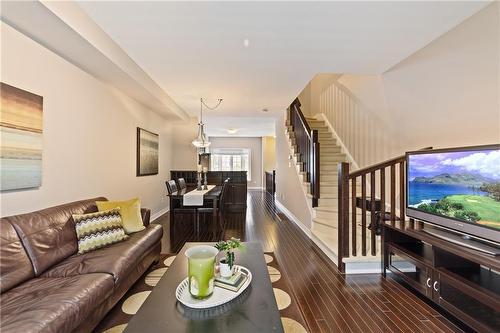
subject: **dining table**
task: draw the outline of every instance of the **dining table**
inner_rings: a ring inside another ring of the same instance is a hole
[[[213,225],[216,225],[218,216],[220,196],[222,192],[222,186],[218,185],[212,185],[212,188],[207,191],[203,193],[203,204],[199,206],[197,205],[194,206],[190,205],[184,205],[184,198],[186,195],[193,194],[193,192],[198,191],[196,186],[188,186],[184,189],[180,189],[168,195],[170,200],[170,221],[174,223],[174,210],[177,208],[188,208],[212,207],[212,217]]]

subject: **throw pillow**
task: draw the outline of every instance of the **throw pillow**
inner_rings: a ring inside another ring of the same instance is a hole
[[[122,222],[120,213],[120,209],[111,209],[113,210],[102,211],[86,214],[74,214],[73,216],[78,242],[78,253],[81,254],[88,252],[125,240],[129,237],[125,233]]]
[[[121,201],[95,201],[99,211],[109,210],[111,209],[120,208],[120,214],[122,218],[122,221],[125,232],[128,234],[140,231],[145,229],[143,223],[140,209],[141,205],[140,199],[136,198],[131,200]]]

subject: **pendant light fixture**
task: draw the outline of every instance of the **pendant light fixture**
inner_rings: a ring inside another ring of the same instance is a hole
[[[217,105],[213,107],[211,107],[207,106],[203,99],[204,98],[200,98],[200,119],[198,125],[198,134],[195,140],[192,141],[192,143],[195,147],[200,148],[207,148],[211,144],[206,136],[204,129],[203,116],[203,106],[210,110],[214,110],[218,107],[219,107],[223,99],[219,99]]]

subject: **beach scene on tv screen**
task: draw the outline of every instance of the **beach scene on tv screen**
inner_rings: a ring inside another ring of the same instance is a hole
[[[410,207],[433,214],[443,216],[500,230],[500,150],[484,150],[480,151],[452,152],[410,155],[408,166],[408,202]]]

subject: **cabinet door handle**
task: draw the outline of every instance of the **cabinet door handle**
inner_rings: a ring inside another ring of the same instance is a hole
[[[438,286],[437,288],[438,282],[439,281],[435,281],[433,285],[433,289],[436,291],[438,291]]]
[[[431,283],[431,278],[428,278],[426,282],[427,287],[431,288],[431,284],[430,281]]]

